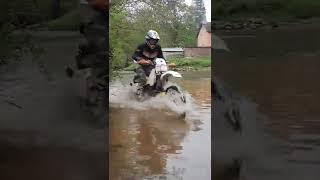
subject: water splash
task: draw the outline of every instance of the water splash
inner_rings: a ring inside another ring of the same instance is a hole
[[[117,108],[129,108],[139,110],[144,110],[155,109],[162,110],[168,113],[175,113],[179,115],[186,113],[186,120],[189,117],[199,117],[199,107],[195,104],[193,99],[189,93],[185,91],[183,92],[186,99],[186,103],[178,106],[171,100],[170,100],[168,96],[157,96],[146,100],[142,102],[136,100],[134,95],[135,91],[135,87],[127,85],[125,85],[118,80],[110,85],[109,92],[109,103],[110,107]]]

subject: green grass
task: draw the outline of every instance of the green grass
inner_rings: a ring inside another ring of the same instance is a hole
[[[134,71],[134,70],[136,67],[136,65],[132,63],[130,63],[129,66],[124,68],[123,70],[128,71]]]
[[[52,13],[52,0],[30,0],[36,2],[36,4],[38,8],[42,13],[40,14],[46,15],[44,16],[50,17]],[[63,16],[64,13],[65,14],[73,9],[78,6],[79,2],[78,0],[61,0],[60,3],[61,3],[60,6],[61,9],[60,10]],[[29,0],[21,0],[24,1],[31,1]]]
[[[49,30],[76,30],[76,32],[79,28],[80,22],[80,18],[79,9],[76,9],[66,14],[60,18],[57,19],[49,22],[47,23]]]
[[[177,67],[177,68],[190,67],[198,67],[196,68],[203,67],[210,67],[211,65],[211,58],[209,57],[199,57],[195,58],[172,58],[168,60],[170,64],[171,63],[175,63]]]

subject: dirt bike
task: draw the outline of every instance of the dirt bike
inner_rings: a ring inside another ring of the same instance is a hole
[[[167,64],[165,60],[161,58],[156,58],[153,62],[149,60],[149,62],[153,67],[153,68],[150,73],[150,74],[147,78],[147,82],[145,83],[141,83],[134,80],[133,83],[137,85],[137,90],[136,88],[135,96],[138,101],[142,101],[151,97],[154,97],[158,95],[165,95],[169,97],[169,99],[177,105],[181,105],[186,103],[186,99],[185,96],[181,90],[177,85],[170,83],[169,79],[172,77],[178,78],[182,78],[181,74],[175,71],[169,70],[170,68],[176,66],[173,64]],[[138,62],[134,61],[134,63],[139,64],[141,65],[140,61]],[[146,63],[144,60],[144,64]],[[131,85],[132,87],[132,82]]]

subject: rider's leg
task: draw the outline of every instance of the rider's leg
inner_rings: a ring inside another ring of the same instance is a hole
[[[145,66],[147,67],[143,67],[145,73],[148,78],[150,74],[152,70],[153,69],[155,68],[152,66]]]
[[[160,81],[160,77],[157,77],[156,85],[156,89],[160,91],[163,91],[162,82]]]
[[[147,79],[147,74],[146,76],[145,67],[144,69],[141,65],[138,69],[137,67],[135,78],[134,76],[134,82],[139,83],[144,83],[142,84],[146,83]]]

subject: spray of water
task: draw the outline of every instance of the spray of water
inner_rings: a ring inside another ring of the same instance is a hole
[[[180,115],[184,113],[186,114],[186,120],[189,117],[197,117],[199,107],[195,104],[191,96],[188,92],[183,92],[186,99],[186,103],[177,105],[167,96],[158,96],[151,98],[145,100],[141,102],[135,99],[135,87],[127,85],[122,84],[119,80],[110,85],[109,92],[109,103],[110,107],[119,108],[130,108],[138,110],[146,110],[151,108],[154,109],[158,109],[169,112],[178,114]]]

